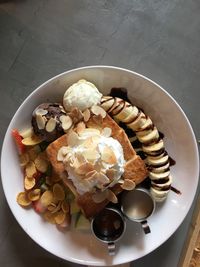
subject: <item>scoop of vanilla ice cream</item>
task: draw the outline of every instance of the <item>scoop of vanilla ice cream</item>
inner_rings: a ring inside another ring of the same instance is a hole
[[[66,111],[70,111],[73,107],[77,107],[79,110],[83,111],[88,108],[92,106],[100,103],[102,96],[102,95],[98,90],[95,85],[90,82],[87,81],[82,79],[83,80],[80,80],[76,83],[72,84],[66,91],[63,98],[63,105]]]
[[[58,160],[62,160],[68,173],[68,176],[72,181],[78,193],[81,194],[95,190],[95,188],[102,190],[114,186],[118,182],[122,175],[124,171],[124,166],[125,162],[124,158],[123,149],[120,143],[115,139],[111,137],[106,137],[97,132],[99,131],[97,129],[96,133],[93,128],[92,131],[89,130],[82,133],[78,138],[77,145],[70,147],[62,147],[59,152]],[[77,168],[77,164],[73,164],[73,162],[77,162],[81,155],[85,157],[83,162],[91,163],[94,175],[88,177],[87,171],[80,176]],[[105,151],[109,151],[114,154],[116,160],[112,162],[105,160]],[[112,169],[113,174],[111,181],[108,172]],[[91,151],[95,155],[94,159],[91,159]],[[63,159],[59,155],[64,154]]]

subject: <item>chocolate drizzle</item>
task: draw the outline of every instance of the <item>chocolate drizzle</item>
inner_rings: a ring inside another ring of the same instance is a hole
[[[127,89],[122,87],[116,88],[118,87],[113,87],[115,88],[112,88],[109,95],[113,97],[117,97],[123,99],[123,100],[128,102],[131,103],[130,99],[128,97]]]
[[[156,145],[163,141],[164,135],[161,131],[157,132],[157,130],[150,118],[143,113],[143,110],[137,107],[133,107],[135,108],[133,115],[129,115],[126,119],[126,123],[120,121],[119,126],[123,128],[127,135],[133,147],[141,158],[146,161],[146,165],[148,169],[155,177],[155,178],[151,180],[151,177],[146,179],[151,186],[156,190],[163,191],[167,191],[172,190],[178,194],[180,194],[180,191],[171,186],[171,178],[169,174],[170,166],[174,166],[176,162],[170,157],[168,155],[165,149],[162,144]],[[122,117],[127,113],[123,113],[125,108],[130,108],[131,101],[128,97],[127,90],[124,88],[112,88],[110,94],[111,98],[107,98],[102,100],[102,104],[108,103],[107,107],[107,112],[111,114],[115,119],[122,112]],[[146,140],[145,138],[141,139],[142,142],[139,141],[142,132],[144,132],[143,136],[147,135],[152,132],[151,140]],[[140,120],[144,120],[145,118],[146,120],[145,124],[140,127],[138,127]],[[158,178],[161,171],[162,173],[161,178],[155,179],[157,176]],[[131,128],[135,129],[135,125],[137,125],[136,130],[132,130]],[[156,161],[159,158],[164,160]],[[149,162],[148,157],[152,158]],[[152,161],[152,165],[148,163]],[[157,133],[154,137],[154,132]],[[154,164],[154,157],[156,162]],[[121,101],[122,98],[125,101]]]

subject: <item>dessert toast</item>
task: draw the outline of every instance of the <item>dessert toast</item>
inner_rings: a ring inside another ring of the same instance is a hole
[[[124,167],[124,171],[122,179],[126,180],[126,179],[134,181],[135,185],[140,183],[148,176],[147,170],[143,161],[136,153],[123,129],[108,115],[105,116],[100,123],[94,121],[92,115],[86,124],[86,127],[91,128],[102,128],[108,127],[112,129],[111,137],[112,137],[119,141],[122,146],[124,153],[124,157],[126,162]],[[82,194],[82,195],[78,193],[72,181],[68,179],[68,175],[65,169],[63,162],[57,160],[57,156],[59,149],[63,146],[67,146],[67,139],[68,133],[65,134],[50,144],[47,148],[46,152],[56,174],[60,176],[66,186],[70,188],[74,195],[75,195],[76,201],[87,218],[91,218],[103,209],[110,201],[106,199],[99,203],[94,202],[93,197],[93,193],[89,192]],[[124,190],[119,184],[115,184],[111,189],[115,195],[117,195]]]

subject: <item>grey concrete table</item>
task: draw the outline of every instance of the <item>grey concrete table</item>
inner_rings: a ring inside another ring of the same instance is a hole
[[[188,117],[193,127],[196,136],[200,137],[199,109],[200,89],[200,0],[175,0],[171,1],[161,0],[146,0],[142,1],[130,0],[100,0],[22,0],[4,1],[0,0],[0,92],[1,110],[0,123],[1,143],[10,120],[18,107],[34,88],[49,78],[68,69],[82,66],[99,64],[114,65],[131,69],[143,74],[157,82],[167,90],[179,103]],[[8,267],[37,266],[52,266],[56,267],[76,265],[59,259],[45,251],[36,244],[25,234],[12,215],[7,204],[1,186],[0,188],[0,266]],[[186,235],[193,207],[192,207],[189,214],[176,232],[171,236],[167,242],[150,254],[134,262],[130,266],[141,267],[153,266],[172,267],[177,266]]]

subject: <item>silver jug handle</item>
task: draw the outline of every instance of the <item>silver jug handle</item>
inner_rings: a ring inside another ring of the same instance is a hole
[[[145,234],[149,234],[151,231],[149,226],[146,220],[145,220],[141,222],[142,227],[145,233]]]
[[[109,242],[108,245],[108,251],[110,256],[116,255],[115,254],[115,247],[116,249],[115,244],[114,242]]]

